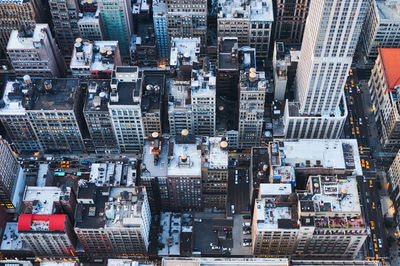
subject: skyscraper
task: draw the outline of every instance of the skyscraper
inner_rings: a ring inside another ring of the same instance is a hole
[[[100,11],[100,16],[103,24],[103,28],[105,32],[105,39],[110,40],[118,40],[121,53],[123,57],[129,57],[129,46],[131,37],[133,30],[133,19],[131,9],[131,0],[98,0],[98,8]]]
[[[239,92],[240,97],[239,102],[239,148],[244,149],[249,149],[253,146],[260,145],[262,130],[264,119],[264,108],[266,88],[265,72],[256,72],[255,68],[251,68],[248,72],[243,70],[240,75]]]
[[[343,100],[344,87],[350,67],[368,5],[369,0],[357,0],[335,1],[322,0],[311,2],[302,45],[296,76],[298,109],[297,111],[293,105],[286,119],[285,132],[286,138],[338,138],[342,130],[347,113],[347,109]]]
[[[169,50],[169,45],[167,29],[167,12],[165,3],[164,3],[160,1],[153,1],[153,20],[154,28],[157,44],[158,50],[158,54],[160,58],[166,59],[168,58]]]

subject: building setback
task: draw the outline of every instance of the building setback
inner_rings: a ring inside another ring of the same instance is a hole
[[[21,77],[25,75],[29,75],[33,77],[61,77],[65,75],[66,71],[66,66],[64,60],[47,24],[37,24],[33,26],[27,25],[28,26],[22,25],[18,31],[16,30],[12,31],[8,43],[7,48],[8,56],[17,76]]]
[[[297,71],[296,82],[297,86],[296,99],[299,106],[286,104],[285,117],[285,138],[338,138],[342,131],[347,114],[347,110],[344,98],[344,88],[360,33],[369,0],[359,1],[355,0],[347,1],[323,1],[311,1]]]

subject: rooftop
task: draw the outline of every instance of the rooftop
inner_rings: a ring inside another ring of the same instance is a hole
[[[172,80],[171,85],[170,83],[168,102],[169,106],[168,108],[170,112],[176,108],[191,110],[191,88],[190,84],[192,83],[186,81],[182,81]]]
[[[123,185],[130,186],[134,186],[136,182],[136,169],[131,165],[126,165],[121,161],[116,162],[98,163],[92,164],[90,173],[89,182],[93,183],[97,186],[115,186],[117,187]]]
[[[161,97],[164,91],[165,79],[165,74],[161,74],[148,72],[145,71],[144,74],[142,86],[142,94],[141,107],[144,112],[160,111],[162,98]]]
[[[201,176],[201,151],[198,147],[198,143],[179,143],[178,144],[176,140],[173,147],[173,155],[168,165],[168,176]],[[170,140],[174,141],[175,139]]]
[[[227,169],[228,165],[228,152],[227,148],[224,148],[220,146],[228,143],[221,143],[223,142],[221,137],[211,137],[209,138],[208,139],[208,147],[206,155],[208,158],[207,164],[209,169]]]
[[[241,71],[240,78],[240,90],[243,91],[243,90],[250,91],[254,91],[258,90],[259,91],[265,91],[267,86],[265,78],[265,72],[255,72],[256,75],[253,81],[252,78],[251,80],[250,73],[246,71]]]
[[[296,141],[279,141],[279,151],[285,155],[285,159],[281,156],[283,164],[287,166],[292,166],[296,168],[318,167],[340,169],[351,171],[355,175],[362,175],[362,171],[361,167],[357,141],[354,139],[343,139],[339,140],[329,139],[303,139]]]
[[[249,19],[253,21],[273,22],[274,19],[273,12],[272,0],[263,0],[259,1],[253,0],[249,0],[250,4],[244,0],[218,0],[218,5],[219,9],[218,18],[226,18],[233,19],[231,18],[244,19]]]
[[[67,214],[54,214],[50,215],[40,214],[20,214],[18,221],[18,231],[65,231],[65,222],[67,218]]]
[[[76,262],[70,261],[41,261],[40,264],[40,266],[75,266],[77,265]]]
[[[41,187],[45,187],[46,185],[46,180],[49,169],[49,164],[44,163],[40,163],[42,164],[39,164],[38,174],[37,177],[36,186]]]
[[[16,222],[8,222],[6,225],[1,243],[0,248],[0,250],[12,250],[19,251],[17,250],[26,251],[30,251],[30,249],[28,245],[24,242],[18,232],[18,223]]]
[[[86,97],[86,103],[84,109],[86,112],[91,111],[107,111],[108,113],[108,104],[110,97],[110,81],[98,80],[91,80],[88,86],[88,93]]]
[[[79,70],[85,69],[85,68],[89,71],[92,59],[93,53],[93,43],[87,40],[83,40],[79,37],[74,44],[74,47],[70,65],[71,69],[75,68],[79,68]]]
[[[260,191],[259,191],[261,198],[270,196],[279,195],[289,195],[292,193],[292,189],[291,185],[287,184],[273,184],[263,183],[261,184],[260,185]]]
[[[117,67],[115,72],[115,78],[112,79],[111,84],[112,91],[110,96],[111,102],[110,100],[109,106],[116,105],[139,105],[141,100],[142,94],[142,80],[143,72],[139,71],[139,67]]]
[[[238,63],[238,41],[237,37],[224,37],[219,39],[219,44],[218,63],[218,67],[219,71],[238,71],[239,66]]]
[[[93,51],[92,62],[91,61],[90,71],[112,71],[115,67],[115,66],[120,64],[119,51],[117,54],[118,48],[118,41],[94,41]]]
[[[162,266],[223,266],[239,266],[237,265],[246,266],[288,266],[289,264],[288,259],[284,258],[231,258],[227,257],[221,258],[209,258],[203,257],[199,258],[195,257],[190,258],[176,257],[178,258],[170,257],[164,257],[162,260]]]
[[[169,144],[168,140],[161,138],[148,138],[145,142],[143,150],[142,168],[142,172],[141,177],[167,177],[168,156],[168,152]]]
[[[170,65],[178,67],[181,63],[182,64],[192,65],[193,62],[198,62],[198,56],[200,52],[200,38],[172,38],[171,43],[170,61]]]
[[[192,69],[191,86],[191,93],[192,97],[208,97],[215,98],[216,92],[216,79],[213,68],[210,64],[208,60],[204,59],[204,65],[202,69],[198,69],[194,68]]]
[[[144,263],[131,260],[127,259],[108,259],[107,264],[107,266],[150,266],[155,265],[151,262],[148,262]]]
[[[253,176],[253,180],[257,182],[268,182],[269,176],[269,158],[268,149],[263,147],[253,147],[252,150],[252,155],[251,159],[252,165],[251,169]]]
[[[55,208],[54,204],[60,201],[68,201],[70,197],[71,193],[71,188],[63,186],[62,188],[56,187],[44,187],[26,186],[25,192],[23,201],[25,205],[32,207],[31,214],[45,214],[50,215],[54,213],[54,208]]]
[[[399,21],[400,19],[400,1],[398,0],[389,0],[391,1],[383,0],[377,0],[373,2],[375,2],[378,13],[379,19],[384,20],[384,19],[389,20],[395,20]]]
[[[400,48],[378,48],[378,50],[381,62],[385,76],[386,86],[387,84],[387,89],[392,90],[396,87],[400,85],[400,73],[398,70],[400,67]]]
[[[7,50],[34,50],[36,49],[33,43],[37,43],[46,38],[46,36],[42,31],[50,30],[48,24],[34,24],[37,25],[33,28],[35,29],[28,28],[24,26],[22,30],[14,30],[11,32],[7,46]]]

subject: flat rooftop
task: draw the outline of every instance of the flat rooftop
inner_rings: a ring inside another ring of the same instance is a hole
[[[32,207],[32,214],[45,214],[49,215],[53,214],[54,203],[59,202],[61,200],[68,201],[71,193],[71,187],[65,187],[61,188],[57,187],[44,187],[26,186],[25,192],[23,200],[26,205],[28,201]]]
[[[85,68],[88,70],[90,69],[90,65],[92,60],[93,52],[93,43],[89,41],[85,40],[81,42],[75,42],[72,56],[70,66],[72,68],[78,68],[80,69]],[[76,47],[78,46],[79,48]]]
[[[192,144],[182,143],[176,143],[175,141],[173,148],[173,156],[169,163],[168,168],[168,176],[201,176],[201,151],[196,143]]]
[[[191,93],[192,97],[205,97],[214,98],[215,100],[216,94],[216,78],[214,73],[214,69],[208,69],[208,71],[204,71],[203,69],[192,69],[191,88]],[[210,65],[207,66],[210,67]]]
[[[142,80],[143,72],[139,71],[137,67],[117,67],[117,73],[118,71],[117,78],[118,78],[118,75],[131,75],[132,78],[127,79],[122,81],[118,81],[117,79],[113,79],[111,82],[113,85],[113,82],[117,82],[118,101],[113,101],[113,91],[111,94],[111,100],[109,104],[110,106],[117,105],[139,105],[141,100]]]
[[[39,42],[44,39],[47,38],[45,34],[41,32],[43,31],[42,30],[50,29],[49,28],[48,24],[34,24],[36,25],[32,31],[32,29],[28,30],[31,31],[23,35],[20,35],[18,30],[14,30],[11,32],[7,46],[7,50],[36,50],[36,49],[33,43],[35,42]],[[18,1],[19,3],[23,3],[23,1]]]
[[[163,257],[161,266],[178,266],[176,265],[185,266],[245,266],[289,266],[289,261],[285,258],[208,258],[204,257],[198,258],[186,258],[178,257],[180,258],[168,257]]]
[[[262,198],[264,196],[283,195],[289,195],[292,193],[292,189],[291,185],[287,184],[277,184],[273,183],[271,184],[265,183],[261,183],[260,186],[260,192],[259,192]]]
[[[178,61],[179,56],[177,55],[181,55],[183,56],[185,60],[187,60],[190,65],[194,62],[198,62],[198,60],[197,56],[199,55],[200,51],[200,38],[172,38],[171,42],[170,61],[170,65],[173,66],[178,66],[179,59]]]
[[[4,230],[3,236],[0,247],[0,250],[6,251],[10,250],[19,251],[17,250],[24,251],[31,251],[31,250],[28,245],[24,242],[18,232],[18,223],[16,222],[8,222]]]
[[[75,95],[79,89],[79,79],[53,79],[51,80],[43,80],[43,87],[48,81],[51,85],[50,93],[45,92],[41,93],[37,102],[32,106],[31,110],[55,110],[53,109],[62,110],[73,110],[75,99]]]
[[[168,110],[171,111],[177,108],[189,110],[191,110],[191,87],[190,82],[184,81],[179,81],[173,80],[170,85],[169,92],[169,97],[168,99],[169,103]]]
[[[241,19],[249,19],[252,21],[273,22],[274,19],[273,12],[272,0],[264,0],[258,1],[254,0],[250,0],[250,5],[244,0],[218,0],[218,5],[219,9],[218,18]]]
[[[169,144],[168,140],[161,138],[154,139],[149,137],[145,142],[143,150],[142,168],[142,172],[141,177],[167,177],[168,157],[168,152]]]
[[[162,99],[161,97],[164,91],[165,81],[165,74],[161,74],[148,72],[144,72],[142,87],[142,96],[141,105],[142,111],[147,112],[156,111],[160,112],[161,105]]]
[[[359,151],[357,141],[354,139],[302,139],[297,141],[280,141],[284,143],[280,145],[279,149],[284,153],[285,157],[283,161],[285,165],[289,165],[298,168],[313,167],[317,166],[318,167],[340,169],[352,171],[354,175],[362,175],[362,168],[361,168]]]
[[[393,20],[400,21],[400,15],[398,11],[400,7],[400,1],[398,0],[393,0],[389,1],[383,0],[377,0],[373,2],[375,2],[377,10],[378,10],[378,18],[381,20],[390,20],[390,24],[391,22],[392,24]],[[381,21],[381,23],[388,23],[385,21]]]
[[[93,51],[92,62],[91,61],[90,71],[107,71],[111,72],[115,67],[116,64],[119,64],[120,58],[115,58],[120,56],[119,53],[117,54],[118,45],[118,41],[94,41]],[[102,55],[102,51],[106,51],[103,53]]]
[[[225,37],[220,39],[219,44],[218,65],[219,72],[220,71],[238,71],[239,66],[238,65],[238,39],[235,37]],[[235,55],[237,56],[232,56]]]
[[[208,168],[211,169],[227,169],[228,165],[228,152],[227,148],[221,148],[221,146],[222,138],[218,137],[210,137],[208,140]]]

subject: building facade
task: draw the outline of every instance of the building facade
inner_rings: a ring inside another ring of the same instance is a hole
[[[0,136],[0,206],[9,212],[14,212],[19,210],[20,205],[24,187],[25,187],[25,175],[18,161],[15,157],[11,148],[7,141]]]
[[[256,72],[255,68],[251,68],[248,73],[243,71],[240,73],[239,88],[239,140],[239,148],[244,149],[249,149],[254,146],[260,145],[263,126],[264,118],[264,109],[266,89],[265,72]]]
[[[391,195],[393,199],[395,207],[398,209],[400,205],[400,152],[397,152],[397,154],[390,167],[387,173],[389,182],[390,184],[390,189]]]
[[[66,73],[66,66],[64,60],[47,24],[37,24],[33,26],[22,26],[18,31],[16,30],[12,31],[9,40],[7,47],[8,56],[17,76],[21,77],[25,75],[29,75],[33,77],[63,77]]]
[[[378,48],[378,52],[379,54],[374,67],[368,84],[374,111],[375,120],[377,123],[377,128],[382,146],[386,150],[396,152],[400,146],[400,105],[399,100],[400,93],[399,80],[400,76],[397,71],[399,64],[398,59],[400,55],[400,48]]]
[[[272,28],[274,18],[272,2],[271,0],[256,1],[253,0],[248,2],[243,0],[239,1],[229,0],[219,0],[218,3],[219,11],[217,19],[217,23],[218,37],[237,37],[238,41],[239,47],[248,46],[256,49],[257,56],[264,59],[268,57]]]
[[[50,0],[49,2],[51,15],[52,15],[53,28],[57,42],[61,50],[62,55],[64,55],[68,63],[72,52],[73,45],[75,38],[79,37],[80,32],[77,24],[79,17],[78,18],[79,10],[79,4],[77,0]]]
[[[159,57],[165,60],[169,58],[169,42],[167,26],[167,12],[166,5],[164,2],[160,1],[153,1],[153,21],[156,40],[157,44],[158,52]]]
[[[361,39],[362,45],[367,59],[374,60],[379,56],[378,48],[400,48],[400,16],[399,11],[400,7],[400,3],[396,1],[372,0],[366,16],[363,28]]]
[[[308,9],[310,4],[310,0],[291,1],[289,0],[278,0],[276,3],[275,33],[275,41],[283,41],[286,43],[301,44],[305,27],[307,17],[308,13]]]
[[[190,0],[185,2],[185,3],[172,0],[167,0],[165,1],[167,12],[167,27],[168,37],[171,42],[171,38],[200,38],[200,42],[202,47],[206,47],[207,35],[207,1],[203,0]]]
[[[103,28],[103,26],[101,22],[99,11],[94,12],[87,12],[79,13],[79,18],[77,23],[79,31],[79,35],[81,38],[90,40],[95,41],[102,41],[104,37]]]
[[[118,40],[119,48],[121,52],[122,57],[129,57],[129,47],[131,36],[133,32],[133,20],[131,8],[131,1],[127,0],[121,0],[117,1],[109,0],[98,0],[98,8],[100,13],[100,17],[102,22],[105,35],[105,39],[110,40]]]

